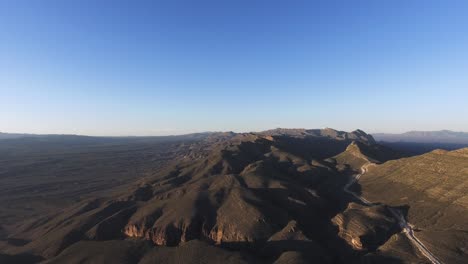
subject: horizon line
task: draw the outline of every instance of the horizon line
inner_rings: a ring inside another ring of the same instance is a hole
[[[208,131],[210,130],[202,131],[185,132],[179,133],[174,133],[155,135],[97,135],[85,134],[63,133],[38,133],[16,132],[10,132],[0,131],[0,134],[16,135],[35,136],[67,136],[90,137],[117,138],[136,137],[161,137],[180,136],[196,134],[221,133],[234,133],[238,134],[247,133],[258,133],[270,130],[281,129],[302,129],[306,130],[317,129],[332,129],[336,131],[351,132],[355,131],[360,130],[370,135],[379,134],[396,135],[414,132],[441,132],[468,133],[468,131],[459,131],[447,129],[433,130],[410,130],[403,132],[399,133],[389,132],[381,132],[369,133],[364,130],[359,128],[349,131],[331,128],[332,127],[318,128],[309,128],[287,127],[278,127],[276,128],[269,129],[258,131],[249,131],[237,132],[230,130]]]

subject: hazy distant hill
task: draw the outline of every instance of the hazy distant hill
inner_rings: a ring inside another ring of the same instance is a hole
[[[389,147],[403,153],[408,156],[423,154],[437,149],[452,150],[468,147],[468,133],[464,132],[455,132],[447,130],[443,130],[441,131],[413,131],[400,134],[391,134],[381,133],[373,134],[374,138],[382,145]]]
[[[66,140],[82,138],[80,139],[90,139],[101,140],[111,139],[116,140],[153,139],[167,139],[174,138],[178,139],[183,138],[202,138],[207,136],[211,134],[219,133],[221,132],[209,132],[195,133],[180,135],[155,136],[92,136],[69,134],[38,134],[16,133],[8,133],[0,132],[0,139],[22,139],[26,138],[31,139],[62,139]]]
[[[412,131],[400,134],[396,134],[378,133],[372,135],[377,141],[396,142],[401,142],[424,143],[440,143],[463,144],[468,144],[468,132],[457,132],[446,130],[439,131]]]
[[[3,139],[9,139],[20,138],[30,136],[37,136],[32,134],[27,134],[11,133],[6,133],[0,132],[0,140]]]

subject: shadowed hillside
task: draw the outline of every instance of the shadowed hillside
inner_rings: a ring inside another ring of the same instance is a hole
[[[115,263],[148,263],[155,261],[170,263],[190,262],[195,263],[348,263],[417,260],[425,260],[418,252],[391,255],[396,245],[404,247],[408,242],[398,238],[401,228],[388,205],[397,206],[392,200],[384,201],[373,196],[371,200],[382,203],[374,206],[364,205],[343,190],[352,177],[360,172],[364,165],[383,164],[371,167],[369,175],[380,168],[406,161],[399,153],[375,143],[372,137],[359,130],[350,133],[332,130],[276,129],[259,133],[214,133],[195,139],[167,143],[168,145],[135,144],[117,145],[116,149],[128,148],[141,157],[136,164],[141,164],[143,174],[112,188],[113,192],[102,197],[92,192],[69,206],[65,203],[58,212],[38,211],[33,218],[5,225],[0,248],[8,258],[29,254],[30,260],[45,259],[52,263],[78,263],[108,259]],[[165,162],[155,163],[155,149],[167,149]],[[366,188],[355,184],[352,189],[367,195]],[[15,167],[7,168],[5,175],[15,175]],[[133,146],[145,146],[143,154]],[[409,204],[408,212],[411,217],[413,205]],[[160,164],[153,168],[144,164]],[[462,151],[451,156],[464,155]],[[459,222],[446,220],[453,225]],[[16,196],[11,192],[8,199]],[[432,230],[432,225],[428,223],[427,228]],[[410,197],[414,201],[420,198]]]

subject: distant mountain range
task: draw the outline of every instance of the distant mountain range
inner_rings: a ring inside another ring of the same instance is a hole
[[[441,130],[439,131],[412,131],[399,134],[385,133],[378,133],[372,134],[373,139],[377,141],[395,143],[401,142],[414,143],[429,143],[452,144],[468,144],[468,132],[456,132],[448,130]],[[109,138],[116,139],[147,138],[180,137],[204,137],[216,132],[197,133],[177,136],[151,136],[141,137],[137,136],[133,137],[94,137],[81,135],[63,134],[37,134],[15,133],[6,133],[0,132],[0,140],[5,139],[32,138],[53,138],[57,139],[64,138],[68,139],[73,138]],[[331,133],[329,136],[343,137],[343,135],[351,135],[350,139],[363,132],[360,130],[356,130],[353,135],[341,132],[329,132],[336,130],[330,129],[317,130],[311,129],[276,129],[272,130],[266,131],[260,133],[272,133],[277,135],[284,134],[292,135],[324,133],[325,136],[327,133]],[[335,134],[333,133],[343,133],[341,134]]]
[[[443,130],[439,131],[412,131],[400,134],[396,134],[378,133],[372,135],[377,141],[392,142],[401,142],[424,143],[439,143],[462,144],[468,144],[468,132],[456,132],[448,130]]]
[[[38,137],[38,135],[33,134],[29,134],[11,133],[6,133],[0,132],[0,139],[12,139],[26,137]]]
[[[102,142],[103,140],[112,141],[120,141],[151,140],[182,139],[193,139],[204,138],[215,132],[209,132],[195,133],[179,135],[155,136],[93,136],[70,134],[39,134],[17,133],[8,133],[0,132],[0,140],[9,139],[20,139],[42,141],[48,141],[52,140],[57,141],[65,141],[69,142],[72,140],[81,142],[86,141],[97,141]]]

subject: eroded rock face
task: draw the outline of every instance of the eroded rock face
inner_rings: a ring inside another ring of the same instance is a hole
[[[126,226],[124,230],[125,235],[129,237],[139,238],[143,238],[151,241],[155,244],[161,246],[173,246],[177,245],[181,242],[187,241],[186,236],[187,229],[178,228],[173,226],[169,226],[165,228],[159,229],[149,229],[139,228],[136,224],[132,224]]]
[[[218,245],[225,243],[246,242],[253,242],[253,238],[248,236],[248,235],[238,232],[235,227],[234,227],[230,225],[222,225],[222,224],[218,226],[215,226],[209,235],[209,238],[213,241]]]
[[[208,240],[216,244],[246,242],[244,243],[266,240],[276,231],[278,223],[282,223],[284,216],[277,208],[261,208],[266,210],[261,210],[254,204],[263,204],[261,200],[250,191],[244,189],[231,178],[220,177],[210,184],[207,190],[201,192],[201,197],[192,197],[188,192],[177,200],[182,203],[186,202],[185,206],[173,207],[171,199],[167,201],[155,200],[140,208],[130,220],[123,230],[126,236],[141,238],[153,241],[156,245],[166,245],[171,246],[194,239]],[[231,181],[233,188],[219,188],[220,182]],[[157,209],[155,214],[150,212],[152,202],[161,207]],[[279,215],[278,220],[267,215]],[[247,202],[245,197],[251,202]]]
[[[151,241],[153,241],[154,244],[162,246],[175,246],[179,244],[180,242],[184,242],[183,235],[185,235],[184,230],[177,228],[173,226],[169,226],[163,229],[153,229],[148,232],[149,237]]]
[[[140,238],[146,237],[146,230],[142,229],[144,228],[139,228],[137,225],[133,224],[128,224],[130,225],[126,225],[123,231],[125,235],[129,237]]]
[[[354,203],[350,203],[345,211],[335,216],[332,221],[339,229],[338,235],[342,238],[355,250],[374,250],[390,238],[394,234],[399,231],[398,223],[396,221],[389,210],[384,206],[380,205],[370,206],[365,206]]]
[[[347,227],[346,226],[345,220],[342,214],[339,215],[338,215],[333,219],[333,223],[337,225],[339,227],[339,231],[338,235],[346,241],[353,249],[358,250],[362,250],[364,249],[360,239],[360,234],[349,231]]]
[[[182,242],[186,242],[195,239],[201,239],[210,241],[218,245],[228,243],[239,243],[244,242],[249,243],[268,238],[273,232],[263,232],[262,236],[240,231],[236,226],[231,223],[229,224],[220,224],[215,226],[208,232],[204,232],[203,228],[199,229],[181,226],[182,227],[172,226],[167,226],[164,228],[155,228],[149,229],[139,228],[136,224],[127,225],[124,230],[125,235],[129,237],[139,238],[143,238],[147,240],[151,240],[154,244],[162,246],[175,246]]]

